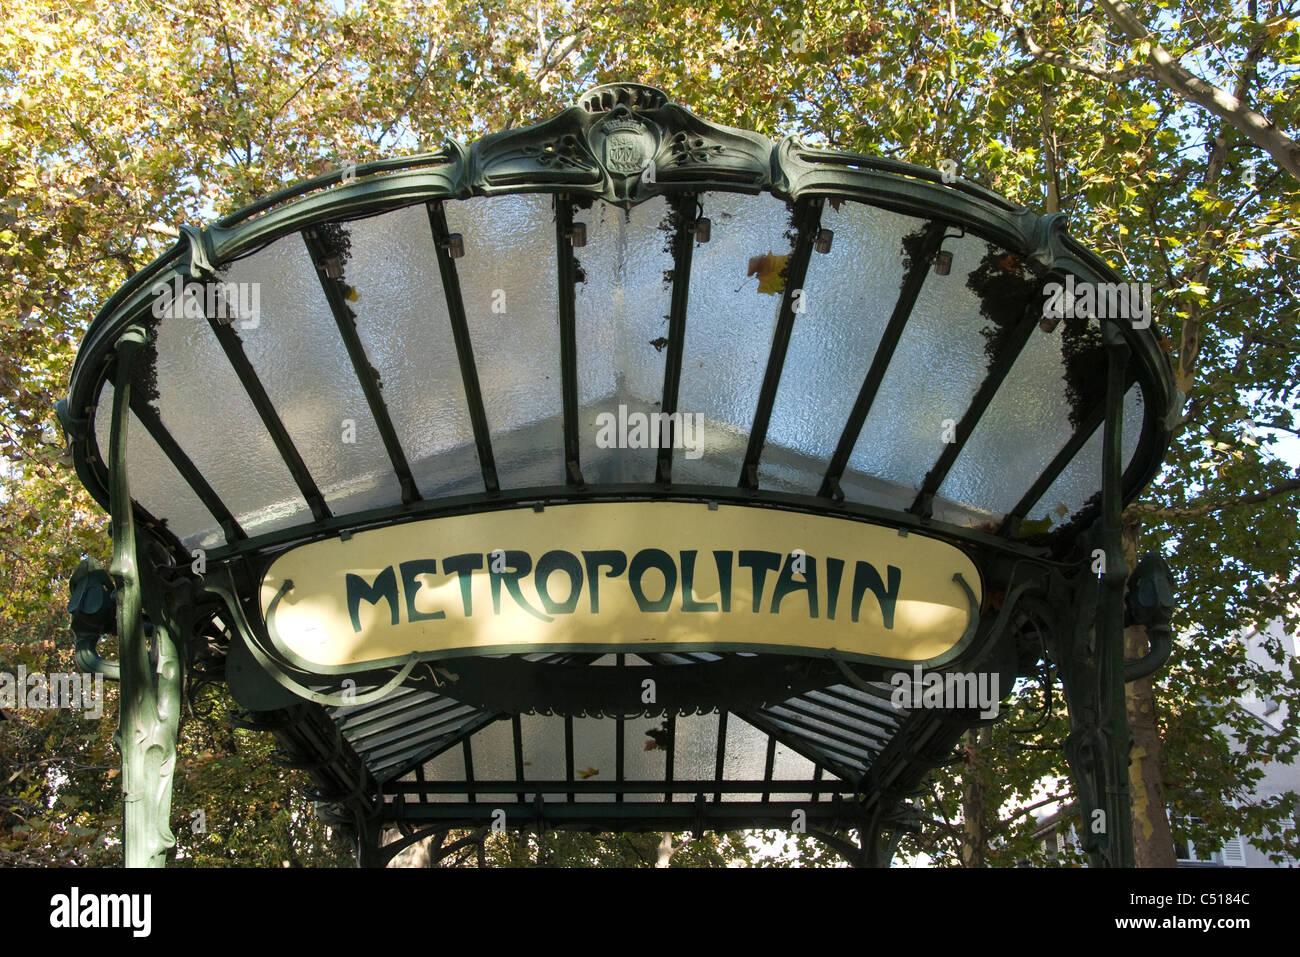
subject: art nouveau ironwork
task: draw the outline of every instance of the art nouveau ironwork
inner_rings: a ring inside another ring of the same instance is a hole
[[[114,565],[80,570],[71,602],[80,662],[110,675],[119,669],[95,652],[100,634],[120,636],[128,864],[158,864],[165,858],[177,711],[186,676],[200,656],[224,676],[249,725],[275,733],[286,760],[311,771],[323,814],[355,835],[359,862],[380,863],[427,827],[484,826],[498,810],[509,828],[702,829],[776,826],[858,831],[857,863],[887,864],[899,832],[917,824],[910,796],[980,715],[980,708],[896,707],[889,679],[901,669],[996,676],[1002,695],[1049,657],[1065,685],[1073,731],[1066,743],[1095,864],[1131,864],[1123,681],[1157,667],[1167,652],[1168,576],[1154,558],[1131,577],[1120,548],[1119,513],[1160,468],[1176,396],[1148,309],[1106,264],[1068,236],[1061,216],[1037,216],[974,184],[906,164],[766,138],[702,121],[647,86],[602,86],[553,119],[431,154],[364,164],[294,186],[184,238],[108,300],[83,341],[62,416],[82,482],[113,513]],[[1123,661],[1124,616],[1151,629],[1153,653],[1141,662]],[[1064,286],[1099,292],[1090,309],[1053,309]],[[397,826],[408,836],[379,850],[379,831]]]

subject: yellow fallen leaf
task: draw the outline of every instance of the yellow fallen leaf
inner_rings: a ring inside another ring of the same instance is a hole
[[[767,254],[751,257],[748,263],[747,276],[757,276],[759,280],[758,292],[769,294],[780,294],[784,289],[784,279],[783,274],[789,255],[775,255],[770,252]]]
[[[578,771],[577,773],[580,779],[585,780],[597,775],[600,772],[596,769],[590,767]]]

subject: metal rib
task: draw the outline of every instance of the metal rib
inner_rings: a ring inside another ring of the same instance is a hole
[[[347,304],[346,285],[341,278],[332,278],[325,272],[325,263],[328,253],[321,243],[318,233],[312,228],[302,234],[338,330],[400,486],[403,504],[408,504],[421,499],[382,394],[378,374],[371,364],[358,335],[355,315]]]
[[[426,205],[433,237],[465,394],[485,489],[490,493],[498,492],[499,484],[488,424],[471,341],[461,288],[455,263],[448,252],[449,232],[442,202],[434,202]]]
[[[946,226],[939,223],[930,223],[925,227],[919,252],[904,278],[896,303],[827,469],[818,494],[839,501],[844,497],[839,484],[882,383],[935,256],[940,249]]]
[[[795,319],[795,292],[801,292],[812,253],[814,242],[820,226],[821,200],[805,201],[800,202],[795,214],[798,230],[793,250],[787,264],[784,289],[780,312],[753,422],[739,483],[742,488],[758,489],[758,464],[762,453]]]

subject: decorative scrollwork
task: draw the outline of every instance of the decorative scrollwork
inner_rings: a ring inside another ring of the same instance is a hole
[[[525,156],[532,158],[544,168],[556,170],[581,169],[589,165],[581,144],[577,137],[571,134],[567,134],[554,140],[536,146],[530,145],[522,148],[521,153]]]
[[[707,164],[714,158],[721,156],[727,150],[723,144],[711,143],[695,133],[680,130],[670,138],[667,144],[667,151],[671,155],[673,164],[680,167],[690,164]]]

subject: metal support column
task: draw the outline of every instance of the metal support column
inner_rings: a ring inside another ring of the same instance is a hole
[[[127,471],[127,441],[132,368],[147,339],[144,329],[133,325],[122,334],[117,344],[109,459],[110,500],[113,532],[113,557],[109,572],[116,587],[117,632],[119,637],[121,693],[119,727],[114,739],[122,755],[122,783],[124,799],[124,854],[126,867],[164,867],[166,854],[176,843],[169,825],[181,698],[181,666],[172,628],[162,621],[153,621],[156,654],[152,658],[143,623],[144,590]]]
[[[1129,572],[1125,562],[1122,541],[1122,477],[1124,469],[1122,435],[1125,376],[1129,350],[1117,325],[1104,321],[1103,335],[1107,354],[1106,413],[1103,436],[1102,510],[1098,521],[1105,564],[1102,571],[1096,621],[1096,645],[1100,728],[1106,748],[1103,760],[1104,841],[1100,851],[1104,867],[1133,867],[1134,861],[1130,800],[1129,769],[1132,738],[1126,712],[1124,649],[1124,595]]]
[[[1128,572],[1122,550],[1122,425],[1126,367],[1129,351],[1120,330],[1111,322],[1102,323],[1108,361],[1102,459],[1101,511],[1090,539],[1081,539],[1083,568],[1081,578],[1074,583],[1073,615],[1060,621],[1050,640],[1065,690],[1072,730],[1065,744],[1082,818],[1080,833],[1092,867],[1132,867],[1134,860],[1130,803],[1129,768],[1132,737],[1125,710],[1124,601]]]
[[[391,857],[385,854],[381,845],[383,832],[378,816],[360,816],[358,822],[352,829],[355,865],[359,868],[385,868]]]

